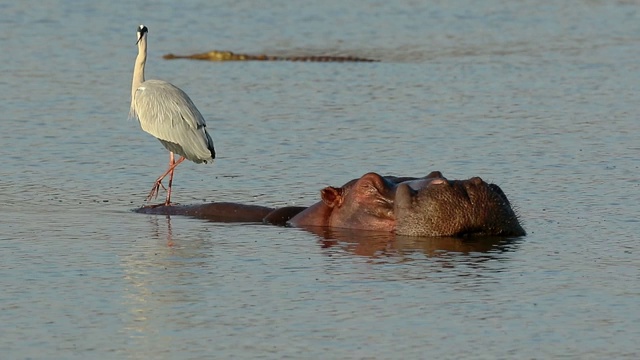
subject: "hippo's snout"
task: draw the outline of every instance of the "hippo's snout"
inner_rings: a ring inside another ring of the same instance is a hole
[[[524,231],[519,224],[517,218],[503,192],[497,185],[486,183],[481,177],[474,177],[467,180],[456,180],[450,181],[445,178],[421,179],[422,182],[411,181],[398,184],[395,196],[394,210],[396,217],[396,233],[401,235],[424,236],[455,236],[476,234],[481,235],[525,235]]]

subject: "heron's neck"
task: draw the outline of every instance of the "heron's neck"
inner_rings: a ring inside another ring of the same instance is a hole
[[[144,70],[146,61],[147,53],[147,47],[146,36],[143,37],[138,44],[138,49],[139,51],[135,61],[134,69],[133,73],[132,86],[131,101],[133,102],[134,97],[136,90],[144,81]]]

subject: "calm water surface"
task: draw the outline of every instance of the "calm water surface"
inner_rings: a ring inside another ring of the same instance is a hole
[[[640,4],[634,1],[357,1],[293,2],[219,1],[91,2],[49,1],[0,2],[0,89],[2,116],[0,123],[0,347],[4,359],[82,358],[453,358],[637,358],[640,354],[640,241],[640,144]],[[323,186],[340,185],[367,172],[421,176],[438,169],[450,178],[480,177],[498,183],[516,206],[529,235],[521,238],[480,240],[395,238],[386,235],[336,231],[319,233],[249,224],[217,224],[188,218],[143,216],[129,211],[141,205],[155,177],[163,171],[169,156],[159,143],[127,118],[136,26],[142,22],[150,28],[147,77],[168,80],[186,90],[207,119],[220,157],[213,166],[184,164],[177,171],[174,200],[183,203],[220,200],[276,206],[312,204]],[[348,54],[382,59],[373,64],[251,63],[217,63],[161,60],[162,54],[203,52],[212,49],[259,53]]]

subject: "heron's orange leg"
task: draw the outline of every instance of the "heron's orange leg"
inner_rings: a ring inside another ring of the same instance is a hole
[[[178,163],[174,164],[170,171],[169,176],[169,181],[168,185],[166,201],[165,202],[165,206],[167,206],[171,205],[170,198],[172,189],[172,185],[174,174],[175,165],[176,167]],[[182,161],[186,158],[182,157],[179,161],[181,162]]]
[[[170,192],[171,184],[173,177],[173,172],[176,167],[186,159],[185,157],[182,157],[176,161],[174,161],[174,153],[170,151],[170,157],[169,168],[155,181],[153,186],[147,197],[147,202],[154,198],[157,198],[159,191],[160,186],[164,189],[166,189],[161,182],[167,175],[171,174],[169,187],[167,201],[165,202],[165,206],[169,202],[170,198]]]

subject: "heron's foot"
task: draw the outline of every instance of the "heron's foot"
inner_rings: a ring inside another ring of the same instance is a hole
[[[140,208],[147,209],[151,209],[159,207],[164,207],[165,205],[165,203],[161,203],[159,204],[155,204],[145,205]]]
[[[162,179],[158,179],[154,184],[146,199],[148,201],[150,201],[158,197],[160,187],[166,191],[166,189],[162,183],[161,180]]]
[[[147,209],[151,209],[161,207],[165,207],[176,206],[180,204],[171,202],[167,203],[168,202],[163,202],[165,203],[153,204],[145,205],[140,208]]]

